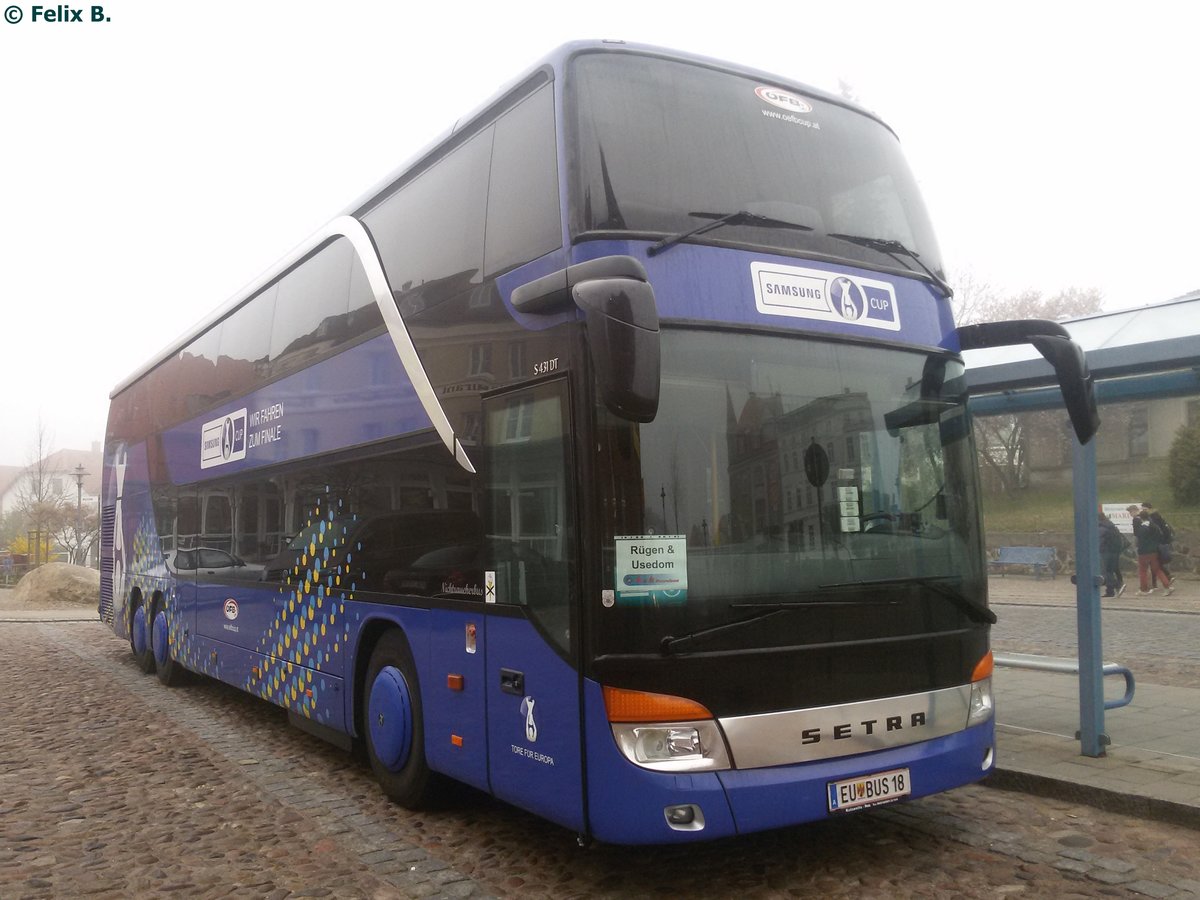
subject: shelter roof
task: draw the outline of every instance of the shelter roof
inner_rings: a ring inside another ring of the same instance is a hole
[[[1200,289],[1163,303],[1060,321],[1085,352],[1090,370],[1098,380],[1200,367]],[[1055,383],[1053,370],[1030,344],[968,351],[964,353],[967,383],[972,394],[1046,386]]]

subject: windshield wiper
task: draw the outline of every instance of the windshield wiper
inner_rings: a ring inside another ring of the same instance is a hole
[[[700,637],[735,629],[745,625],[778,615],[788,610],[787,608],[780,606],[747,618],[721,624],[692,632],[679,636],[665,635],[661,641],[661,648],[664,653],[669,653],[676,649],[682,644]]]
[[[827,233],[828,237],[842,240],[886,254],[904,266],[900,255],[908,257],[940,288],[948,299],[953,298],[953,291],[946,281],[932,271],[922,260],[919,254],[905,246],[902,242],[896,240],[841,233]]]
[[[915,585],[929,588],[937,594],[948,599],[971,619],[977,622],[994,624],[998,621],[995,613],[987,607],[972,600],[948,586],[949,582],[962,581],[958,576],[940,576],[934,577],[914,576],[912,577],[833,583],[819,586],[822,590],[831,590],[853,588],[866,588],[907,585]]]
[[[664,652],[670,652],[683,643],[689,642],[697,638],[738,628],[785,612],[822,607],[841,606],[894,605],[896,600],[863,599],[845,600],[819,598],[810,600],[783,602],[779,601],[730,603],[729,608],[734,609],[749,609],[762,611],[746,618],[720,624],[678,636],[669,635],[662,638],[661,647]]]
[[[648,256],[654,256],[689,238],[726,225],[751,225],[767,228],[781,228],[805,231],[813,231],[813,227],[751,212],[746,209],[727,214],[708,212],[689,212],[689,216],[713,219],[693,229],[663,238],[648,248],[647,252]]]

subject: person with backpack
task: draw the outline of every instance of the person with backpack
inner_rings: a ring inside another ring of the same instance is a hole
[[[1099,515],[1099,542],[1105,588],[1104,598],[1121,597],[1126,587],[1120,569],[1120,557],[1127,543],[1115,524],[1102,511]]]
[[[1149,502],[1142,502],[1141,510],[1148,511],[1150,520],[1161,532],[1163,539],[1159,546],[1158,553],[1160,567],[1167,577],[1162,586],[1173,589],[1174,583],[1174,577],[1170,574],[1169,566],[1172,556],[1172,545],[1174,541],[1174,530],[1165,520],[1161,513],[1156,511]],[[1152,583],[1157,587],[1157,581],[1152,578]]]
[[[1139,585],[1139,595],[1145,596],[1153,593],[1155,581],[1160,580],[1166,585],[1165,594],[1170,595],[1174,589],[1172,582],[1162,570],[1158,552],[1159,548],[1164,541],[1163,534],[1157,525],[1150,520],[1150,511],[1132,504],[1127,510],[1132,517],[1138,563]]]

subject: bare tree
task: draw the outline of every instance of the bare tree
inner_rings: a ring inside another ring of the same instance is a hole
[[[955,285],[956,319],[959,325],[986,322],[1034,318],[1055,320],[1080,317],[1100,312],[1103,295],[1097,288],[1069,288],[1047,296],[1031,288],[1015,294],[1005,294],[969,271],[957,278]]]
[[[969,273],[958,279],[956,286],[957,319],[959,324],[1034,318],[1056,320],[1086,316],[1100,311],[1102,295],[1098,289],[1069,288],[1047,297],[1035,290],[1027,290],[1017,294],[1005,295],[988,283]],[[995,491],[1010,492],[1027,486],[1031,438],[1036,434],[1059,433],[1061,417],[1051,411],[981,417],[975,418],[975,433],[986,484]]]
[[[71,562],[77,565],[86,565],[89,557],[99,540],[99,515],[97,510],[93,508],[86,511],[77,511],[63,510],[58,528],[53,532],[53,536],[58,545],[67,551]]]
[[[35,433],[27,467],[20,477],[17,493],[16,511],[23,521],[24,530],[47,537],[59,531],[67,520],[66,513],[66,501],[62,491],[62,473],[56,470],[50,459],[53,452],[51,439],[43,423],[39,420]],[[33,545],[36,555],[41,556],[42,541],[36,540]]]

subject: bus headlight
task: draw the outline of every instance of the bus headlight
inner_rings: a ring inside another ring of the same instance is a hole
[[[622,753],[632,762],[642,767],[659,771],[680,772],[713,771],[730,768],[728,753],[720,731],[714,720],[656,724],[612,723],[613,734]]]
[[[967,725],[969,727],[988,721],[994,714],[994,704],[991,677],[972,682]]]

